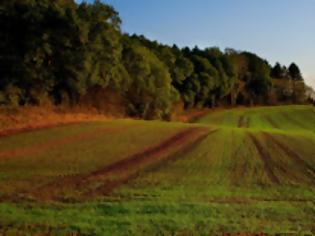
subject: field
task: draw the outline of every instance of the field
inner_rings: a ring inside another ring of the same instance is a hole
[[[310,106],[283,106],[275,107],[241,108],[212,111],[194,123],[122,120],[108,121],[96,121],[57,127],[8,136],[0,138],[0,235],[159,235],[243,235],[266,234],[315,235],[315,108]]]

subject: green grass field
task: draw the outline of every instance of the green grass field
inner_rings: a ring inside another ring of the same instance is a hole
[[[58,127],[10,136],[0,138],[0,234],[7,235],[219,235],[226,234],[315,235],[315,109],[310,106],[284,106],[276,107],[242,108],[213,111],[193,124],[168,122],[123,120],[94,122]]]

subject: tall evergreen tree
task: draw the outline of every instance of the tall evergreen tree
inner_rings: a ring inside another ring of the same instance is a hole
[[[303,80],[303,78],[299,68],[295,63],[293,63],[289,66],[288,71],[289,69],[289,74],[293,80]]]

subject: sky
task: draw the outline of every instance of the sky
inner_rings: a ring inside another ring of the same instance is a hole
[[[315,88],[315,0],[103,0],[113,6],[118,11],[123,22],[122,27],[123,32],[141,34],[152,40],[156,40],[162,43],[171,45],[176,44],[181,47],[187,46],[192,47],[196,46],[200,48],[218,46],[223,50],[227,48],[250,51],[268,60],[272,64],[279,62],[287,66],[292,62],[298,63],[307,84]]]

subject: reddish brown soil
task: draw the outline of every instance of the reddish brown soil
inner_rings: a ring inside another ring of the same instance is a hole
[[[191,123],[195,123],[203,117],[209,114],[210,110],[206,109],[204,110],[202,110],[198,112],[194,113],[189,116],[188,117],[188,122]]]
[[[104,178],[105,176],[116,175],[125,171],[126,175],[119,174],[119,179],[112,181],[110,181],[103,185],[92,191],[87,193],[86,196],[101,195],[106,195],[110,194],[113,190],[120,186],[129,182],[137,177],[142,172],[155,170],[159,168],[164,167],[168,162],[173,161],[179,158],[186,153],[192,149],[200,142],[210,134],[211,132],[200,129],[191,129],[178,134],[169,139],[157,146],[135,155],[118,163],[114,164],[110,167],[93,174],[91,181],[94,181],[96,177],[98,179],[99,177]],[[131,174],[128,174],[129,170]]]
[[[272,167],[273,163],[272,159],[270,155],[261,144],[257,138],[252,134],[249,134],[250,139],[251,139],[255,146],[259,154],[259,156],[263,162],[264,164],[264,168],[267,174],[269,179],[274,183],[276,184],[280,184],[280,182],[277,176],[275,175]]]
[[[173,121],[178,121],[188,123],[195,123],[200,119],[205,116],[214,111],[214,109],[207,108],[197,109],[189,109],[188,111],[184,111],[184,108],[182,107],[176,112],[175,110],[174,115],[172,118]]]
[[[194,128],[189,128],[177,134],[157,145],[131,156],[129,156],[117,162],[86,175],[82,175],[69,178],[61,179],[53,183],[43,187],[37,190],[33,193],[35,197],[44,200],[60,200],[61,196],[65,190],[68,191],[70,190],[77,191],[84,199],[102,195],[109,195],[113,190],[137,177],[139,174],[147,169],[165,162],[172,158],[178,157],[178,155],[174,155],[182,150],[187,150],[208,136],[210,132],[208,129]]]
[[[21,127],[9,128],[1,130],[0,131],[0,137],[4,137],[22,133],[25,133],[39,130],[43,130],[51,128],[58,127],[66,126],[79,124],[85,122],[83,121],[70,121],[66,122],[57,122],[49,124],[43,124],[35,126],[29,126]]]
[[[102,120],[106,120],[111,119],[92,110],[75,111],[70,109],[60,108],[52,106],[47,106],[45,107],[21,107],[14,110],[0,109],[0,137],[27,132],[55,127],[59,126],[75,124],[86,122]]]

